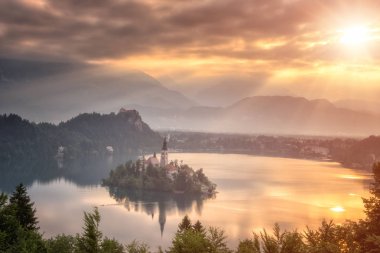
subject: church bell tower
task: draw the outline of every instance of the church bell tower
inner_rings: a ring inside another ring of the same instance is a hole
[[[168,163],[168,152],[167,143],[167,139],[165,136],[161,152],[161,156],[160,165],[161,167],[165,167]]]

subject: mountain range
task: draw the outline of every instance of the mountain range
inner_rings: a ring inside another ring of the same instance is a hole
[[[255,96],[237,99],[241,94],[232,94],[233,86],[226,90],[231,90],[231,99],[226,99],[224,104],[220,101],[221,106],[205,106],[208,94],[218,94],[216,86],[203,93],[201,99],[196,101],[177,91],[168,88],[152,77],[142,72],[114,70],[101,66],[72,62],[46,62],[27,60],[7,59],[1,58],[0,63],[0,113],[15,113],[37,122],[45,121],[57,123],[70,118],[82,112],[93,112],[108,113],[117,110],[121,107],[138,110],[146,122],[154,129],[171,129],[197,131],[250,133],[283,134],[333,135],[366,135],[377,134],[380,130],[380,114],[376,110],[376,104],[358,100],[341,100],[334,103],[324,99],[309,99],[293,96]]]
[[[169,89],[165,87],[152,77],[142,72],[134,71],[129,72],[113,70],[103,67],[80,63],[45,62],[38,61],[7,59],[2,58],[0,62],[0,113],[15,113],[32,120],[40,122],[44,121],[55,122],[70,118],[82,112],[98,112],[105,113],[118,110],[121,106],[132,103],[147,106],[153,106],[159,108],[186,108],[197,104],[180,93]]]
[[[179,109],[161,109],[135,106],[146,120],[152,128],[220,132],[256,133],[267,134],[295,134],[318,135],[366,135],[379,133],[380,127],[380,117],[376,115],[366,112],[361,112],[343,108],[339,108],[327,100],[309,100],[301,97],[279,96],[258,96],[243,99],[229,106],[223,107],[210,107],[198,106],[183,110]]]

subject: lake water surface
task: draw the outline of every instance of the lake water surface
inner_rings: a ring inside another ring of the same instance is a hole
[[[28,190],[37,209],[41,231],[48,237],[62,233],[74,234],[81,232],[83,211],[90,211],[94,206],[98,206],[102,218],[101,229],[106,236],[115,238],[126,243],[135,239],[146,242],[154,249],[160,245],[167,248],[183,216],[187,213],[193,221],[199,219],[204,225],[221,227],[225,230],[231,247],[235,247],[240,239],[250,237],[253,231],[259,231],[263,228],[270,230],[277,221],[282,228],[291,229],[295,228],[304,229],[305,225],[317,227],[324,218],[340,223],[347,219],[356,219],[364,217],[361,197],[367,195],[369,175],[341,167],[338,163],[232,154],[174,153],[168,158],[182,160],[195,169],[203,168],[206,175],[217,184],[218,193],[215,199],[204,200],[180,195],[156,194],[149,193],[142,195],[132,193],[120,194],[112,197],[107,188],[99,186],[79,186],[67,180],[59,179],[45,183],[34,182]]]

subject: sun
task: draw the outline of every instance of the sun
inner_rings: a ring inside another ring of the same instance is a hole
[[[349,27],[340,31],[341,35],[340,38],[340,42],[343,44],[351,46],[357,46],[363,44],[371,39],[371,33],[369,27],[364,25],[359,25],[355,26]]]

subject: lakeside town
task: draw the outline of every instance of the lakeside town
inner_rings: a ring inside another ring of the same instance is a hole
[[[375,162],[380,161],[380,137],[376,136],[371,136],[367,138],[341,137],[292,136],[281,136],[236,134],[214,133],[187,132],[163,132],[161,133],[170,136],[171,147],[177,152],[206,152],[247,154],[263,156],[310,159],[315,160],[335,161],[347,166],[356,169],[370,170]]]

